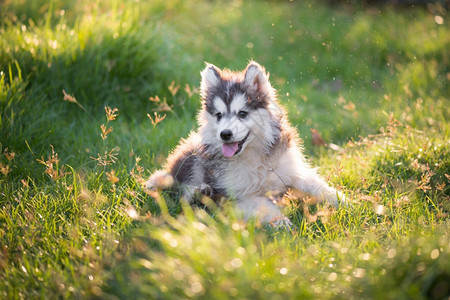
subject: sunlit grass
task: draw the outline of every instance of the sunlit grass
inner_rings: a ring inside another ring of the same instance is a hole
[[[0,298],[218,298],[399,299],[442,298],[448,296],[449,260],[449,109],[449,30],[444,18],[446,10],[438,5],[414,8],[328,6],[321,2],[243,1],[222,2],[152,1],[73,2],[63,1],[5,1],[0,10]],[[295,226],[292,231],[252,222],[244,223],[228,204],[219,208],[207,200],[191,208],[179,202],[177,195],[169,192],[146,194],[140,184],[154,169],[161,166],[171,148],[195,126],[196,109],[200,106],[196,87],[205,61],[233,69],[242,69],[251,58],[265,66],[282,102],[305,142],[306,153],[328,181],[344,191],[351,204],[338,210],[308,205],[292,196],[285,210]],[[316,134],[335,149],[314,146],[309,129],[316,129]]]

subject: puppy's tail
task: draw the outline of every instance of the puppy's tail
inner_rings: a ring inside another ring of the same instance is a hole
[[[174,180],[171,174],[165,170],[156,170],[144,184],[144,188],[148,190],[162,190],[171,188],[173,186]]]

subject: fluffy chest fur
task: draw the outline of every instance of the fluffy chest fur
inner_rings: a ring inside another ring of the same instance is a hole
[[[280,155],[277,153],[273,155],[261,155],[248,149],[248,151],[235,159],[216,161],[205,164],[206,169],[205,172],[209,178],[205,178],[214,189],[221,191],[231,198],[241,199],[251,196],[266,196],[270,192],[284,192],[287,188],[283,179],[283,174],[277,174],[282,172],[279,167],[280,159]]]

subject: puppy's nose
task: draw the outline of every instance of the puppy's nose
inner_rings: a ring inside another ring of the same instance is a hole
[[[231,130],[225,129],[227,130],[223,130],[220,134],[220,138],[221,136],[222,140],[227,141],[231,139],[229,138],[231,138],[233,134],[232,134]]]

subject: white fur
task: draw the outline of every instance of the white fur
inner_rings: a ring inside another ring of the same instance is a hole
[[[286,122],[280,121],[284,111],[277,103],[274,91],[263,68],[252,61],[247,67],[243,82],[247,88],[262,91],[269,96],[269,102],[266,108],[259,108],[251,110],[246,118],[239,118],[237,114],[242,110],[248,111],[246,95],[240,94],[235,95],[228,108],[223,98],[216,97],[211,100],[215,110],[214,114],[207,112],[205,108],[199,112],[198,118],[199,128],[198,132],[194,133],[175,150],[174,154],[181,153],[187,146],[200,149],[202,145],[208,145],[211,154],[205,156],[195,155],[196,164],[188,182],[184,182],[182,190],[184,199],[191,202],[193,194],[198,190],[213,189],[225,191],[227,196],[236,200],[236,205],[246,219],[254,217],[264,222],[287,222],[279,207],[268,198],[269,193],[284,193],[290,187],[303,191],[313,196],[320,202],[325,201],[334,206],[338,206],[338,200],[345,201],[343,195],[328,185],[306,161],[295,140],[291,142],[281,142],[277,140],[280,136],[279,126],[286,126],[280,131],[289,132],[295,130]],[[223,141],[219,133],[226,129],[231,130],[233,134],[231,142],[243,141],[248,134],[240,152],[229,158],[223,157],[221,151]],[[208,65],[202,73],[201,94],[205,99],[210,88],[220,83],[220,70],[212,65]],[[214,187],[207,187],[205,176],[211,176],[214,180]],[[154,174],[147,183],[147,188],[151,188],[156,183]],[[219,121],[216,115],[218,111],[224,116]],[[270,147],[278,141],[281,145],[277,147]]]
[[[237,94],[239,95],[236,95],[231,103],[230,108],[230,112],[235,114],[239,112],[241,110],[245,108],[246,104],[246,99],[245,95],[241,94]]]
[[[327,185],[323,179],[317,174],[316,170],[311,168],[304,160],[302,155],[296,147],[292,147],[285,152],[269,159],[265,159],[253,150],[248,149],[235,159],[231,160],[226,173],[223,179],[224,188],[232,192],[231,196],[237,200],[237,207],[242,211],[245,218],[256,217],[262,221],[271,222],[274,220],[278,220],[283,217],[281,212],[277,205],[273,203],[267,198],[267,194],[272,193],[286,193],[288,186],[307,193],[317,198],[320,203],[325,201],[334,206],[338,206],[338,197],[342,202],[345,198],[335,190]]]
[[[225,103],[218,97],[217,96],[214,100],[216,111],[225,114],[227,110],[227,107]]]

